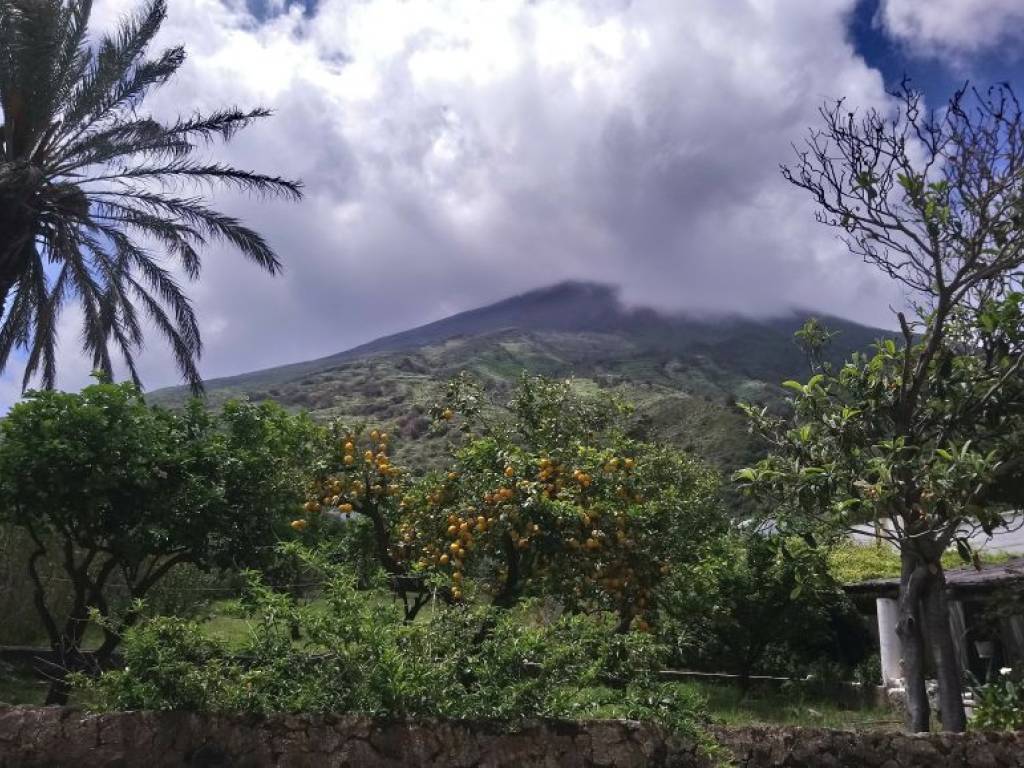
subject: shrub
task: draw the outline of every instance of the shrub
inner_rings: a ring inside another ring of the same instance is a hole
[[[977,703],[972,716],[972,725],[980,729],[997,730],[1024,730],[1024,675],[1009,668],[1002,668],[997,678],[974,689]]]
[[[836,676],[839,666],[849,667],[863,656],[865,643],[851,642],[852,648],[839,645],[840,635],[850,641],[858,641],[857,627],[850,619],[847,603],[828,574],[822,555],[799,541],[755,534],[733,534],[721,537],[695,565],[674,570],[660,600],[661,616],[659,631],[666,644],[673,648],[673,662],[686,666],[736,673],[745,680],[754,673]]]
[[[529,717],[620,717],[650,721],[695,737],[705,716],[702,701],[690,686],[654,684],[653,675],[665,653],[648,634],[617,634],[612,617],[568,615],[542,623],[528,604],[515,613],[478,607],[436,605],[419,623],[404,623],[396,612],[381,610],[381,591],[357,591],[354,577],[345,569],[316,561],[325,578],[321,605],[307,607],[267,588],[253,574],[242,603],[251,627],[250,639],[240,652],[204,635],[196,623],[177,618],[153,618],[128,629],[124,639],[125,667],[91,679],[79,675],[75,680],[92,707],[100,709],[173,709],[239,712],[338,712],[385,716],[519,719]],[[291,623],[302,626],[303,644],[291,640]]]

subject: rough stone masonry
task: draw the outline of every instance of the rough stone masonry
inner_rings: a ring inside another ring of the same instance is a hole
[[[671,736],[654,727],[628,721],[530,721],[515,725],[499,722],[382,720],[355,716],[285,715],[266,717],[164,712],[128,712],[95,715],[71,708],[0,708],[0,768],[130,768],[134,766],[212,768],[416,768],[434,766],[449,768],[590,768],[676,767],[705,768],[713,764],[688,741]],[[720,728],[713,733],[724,749],[721,756],[739,768],[855,768],[1024,768],[1024,734],[1001,733],[940,734],[917,736],[881,731],[859,732],[789,728]]]

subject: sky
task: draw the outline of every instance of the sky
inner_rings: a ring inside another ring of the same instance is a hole
[[[844,96],[854,108],[891,108],[887,91],[907,75],[936,107],[965,79],[984,85],[1003,79],[1024,87],[1024,4],[1019,0],[322,0],[170,0],[170,14],[155,45],[185,44],[190,57],[176,79],[147,99],[146,108],[161,118],[232,105],[270,107],[276,114],[206,153],[237,166],[302,179],[307,197],[298,204],[216,193],[213,202],[265,233],[286,266],[278,278],[260,272],[227,248],[208,248],[201,280],[189,286],[206,342],[200,370],[209,378],[328,355],[371,339],[568,278],[620,284],[626,302],[697,313],[774,314],[798,307],[891,326],[891,308],[905,300],[889,281],[847,253],[832,231],[815,223],[813,202],[779,176],[824,101]],[[68,311],[62,319],[59,387],[73,389],[88,381],[89,364],[78,352],[78,314]],[[154,334],[140,365],[147,388],[178,383],[171,353]],[[95,0],[92,30],[107,29],[138,0]],[[0,407],[20,394],[20,363],[14,360],[0,379]]]

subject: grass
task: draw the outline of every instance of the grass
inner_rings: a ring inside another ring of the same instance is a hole
[[[737,687],[727,684],[699,682],[685,684],[694,687],[707,699],[709,713],[715,721],[728,726],[765,725],[819,727],[845,729],[899,729],[902,720],[899,714],[888,710],[843,708],[832,701],[804,696],[797,692],[778,692],[756,691],[745,696]],[[0,702],[18,705],[42,705],[46,693],[46,683],[24,672],[5,668],[0,673]],[[212,634],[241,642],[247,629],[243,620],[227,617],[218,617],[207,624]]]
[[[44,702],[47,689],[46,682],[37,678],[26,671],[3,665],[0,669],[0,702],[9,704],[22,705],[40,705]]]
[[[896,549],[886,544],[864,544],[849,542],[834,549],[829,555],[829,567],[834,577],[842,583],[856,583],[873,579],[898,578],[900,574],[900,556]],[[982,565],[996,565],[1004,563],[1020,555],[1003,552],[991,552],[981,551],[978,556]],[[955,549],[949,549],[942,555],[942,565],[947,570],[966,567]]]
[[[903,723],[900,714],[887,709],[843,707],[834,700],[811,696],[792,690],[769,691],[759,690],[745,694],[735,685],[704,682],[697,682],[697,687],[707,700],[709,712],[714,719],[726,725],[776,725],[852,729],[899,729]]]
[[[207,635],[214,639],[220,640],[232,647],[242,647],[249,636],[249,623],[239,616],[235,608],[235,600],[218,600],[211,604],[209,617],[202,623]]]

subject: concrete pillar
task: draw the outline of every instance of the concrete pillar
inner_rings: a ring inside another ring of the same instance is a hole
[[[888,686],[896,686],[902,678],[902,644],[896,630],[898,622],[898,603],[894,598],[876,598],[876,606],[882,677],[883,685]]]

